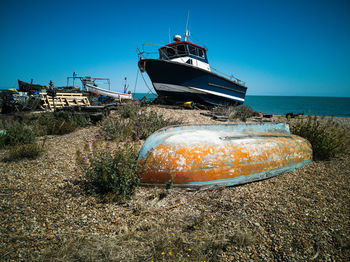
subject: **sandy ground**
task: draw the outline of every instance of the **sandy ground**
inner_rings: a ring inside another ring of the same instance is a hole
[[[250,241],[226,246],[218,256],[220,261],[349,261],[350,253],[350,183],[350,157],[346,155],[334,160],[322,162],[314,162],[300,169],[263,181],[235,187],[200,190],[169,189],[163,199],[157,197],[161,189],[140,186],[131,200],[126,203],[102,203],[96,198],[86,193],[84,186],[82,173],[76,169],[75,156],[76,150],[83,147],[85,143],[93,138],[97,128],[91,127],[62,136],[51,136],[47,138],[47,152],[36,160],[23,160],[15,162],[0,162],[0,261],[34,260],[50,249],[59,249],[64,240],[75,235],[91,235],[110,241],[116,241],[126,232],[134,232],[134,235],[143,234],[139,229],[139,225],[147,224],[161,226],[175,225],[172,229],[182,232],[201,217],[205,216],[205,223],[211,224],[216,220],[216,227],[227,236],[241,232]],[[202,115],[204,111],[155,108],[166,117],[176,118],[187,123],[219,123],[209,117]],[[136,255],[123,258],[122,261],[151,261],[151,257],[138,255],[139,242],[131,252]],[[342,123],[349,123],[349,119],[338,118]],[[281,121],[276,116],[273,121]],[[2,149],[0,157],[5,153]]]

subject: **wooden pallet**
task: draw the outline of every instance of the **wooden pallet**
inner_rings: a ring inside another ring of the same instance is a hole
[[[86,96],[81,93],[57,93],[55,98],[53,102],[52,97],[47,95],[47,93],[40,93],[41,99],[43,102],[43,106],[48,109],[53,110],[54,108],[54,101],[55,103],[56,108],[61,108],[67,106],[90,106],[89,100],[88,100],[87,96]]]

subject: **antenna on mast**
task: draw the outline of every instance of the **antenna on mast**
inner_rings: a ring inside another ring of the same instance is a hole
[[[189,18],[190,14],[190,10],[188,10],[188,14],[187,18],[186,29],[184,37],[185,35],[185,41],[187,41],[187,39],[190,35],[190,31],[188,29]]]

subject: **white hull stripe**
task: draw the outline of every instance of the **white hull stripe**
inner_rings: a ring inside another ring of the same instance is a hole
[[[162,91],[175,92],[188,93],[205,94],[205,92],[200,92],[191,88],[184,86],[169,84],[157,83],[153,83],[155,89],[158,90]]]
[[[231,99],[232,99],[244,102],[245,99],[233,96],[232,96],[225,94],[213,91],[200,89],[199,88],[189,87],[200,91],[202,91],[206,93],[212,94],[218,96],[225,97]]]
[[[177,85],[168,84],[160,83],[153,83],[155,89],[163,91],[176,92],[186,92],[204,94],[210,94],[235,100],[242,101],[243,103],[245,99],[229,95],[213,91],[209,90],[199,89],[201,88],[189,87]]]

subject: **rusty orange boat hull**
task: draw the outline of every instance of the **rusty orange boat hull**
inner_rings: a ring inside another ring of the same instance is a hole
[[[170,181],[176,186],[202,186],[215,185],[230,186],[265,179],[300,167],[310,162],[312,158],[312,151],[310,143],[303,138],[290,134],[288,125],[284,123],[272,124],[251,124],[203,125],[190,125],[169,127],[160,130],[151,135],[145,142],[140,152],[138,161],[142,184],[164,184]]]

